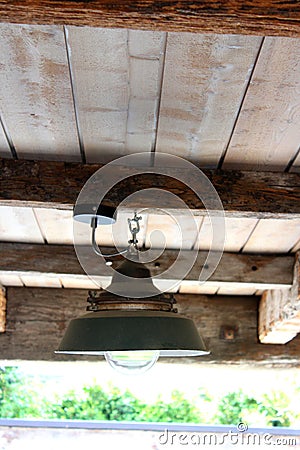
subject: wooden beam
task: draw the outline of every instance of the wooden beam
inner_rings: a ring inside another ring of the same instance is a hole
[[[283,2],[275,0],[249,0],[245,3],[238,0],[222,1],[210,0],[153,1],[155,0],[126,1],[98,0],[91,1],[75,0],[71,1],[21,0],[16,1],[2,0],[0,4],[0,14],[2,22],[43,24],[75,25],[80,26],[114,27],[154,30],[197,32],[268,35],[299,36],[300,32],[300,8],[299,3],[291,0]]]
[[[73,246],[5,243],[0,243],[0,281],[2,276],[13,275],[19,279],[24,277],[36,280],[40,277],[48,276],[60,280],[69,279],[88,280],[76,256]],[[291,287],[293,276],[293,266],[294,260],[293,256],[281,256],[246,254],[224,253],[217,268],[205,285],[208,289],[211,285],[229,289],[249,288],[254,292],[261,289],[282,289]],[[182,261],[189,260],[195,256],[195,262],[191,270],[186,276],[185,280],[190,282],[195,286],[198,281],[200,272],[206,260],[207,252],[203,251],[199,252],[184,251]],[[175,261],[178,256],[177,250],[165,250],[161,257],[146,265],[154,276],[165,272]],[[89,253],[87,257],[91,270],[94,270],[94,274],[101,285],[106,284],[111,275],[111,269],[104,264],[100,264],[99,257]],[[162,282],[169,280],[180,280],[180,269],[175,269],[167,274]],[[113,268],[115,268],[124,257],[113,258]],[[112,248],[102,248],[103,252],[108,253],[112,252]]]
[[[300,251],[298,251],[295,256],[293,284],[291,288],[282,290],[276,290],[265,291],[262,296],[259,308],[259,341],[265,344],[285,344],[294,338],[300,331]]]
[[[6,326],[6,292],[4,287],[0,284],[0,333],[1,333],[5,332]]]
[[[102,166],[97,164],[87,165],[75,163],[57,162],[36,162],[24,160],[9,160],[1,159],[0,164],[0,205],[39,207],[66,209],[72,209],[81,190],[88,179]],[[218,193],[223,204],[226,216],[231,217],[279,218],[286,219],[300,218],[300,174],[295,173],[222,171],[204,170],[205,175],[209,178]],[[174,169],[169,169],[170,177],[150,174],[134,176],[116,185],[105,197],[105,204],[117,207],[126,197],[139,190],[151,188],[156,188],[169,191],[179,197],[196,214],[205,214],[206,211],[202,203],[192,190],[176,179],[178,172]],[[150,204],[133,199],[127,201],[126,206],[130,208],[153,207],[158,206],[171,209],[178,209],[178,202],[173,203],[170,199],[166,205],[165,195],[162,199],[157,196],[146,199]],[[116,166],[116,172],[120,171],[122,177],[134,174],[134,169]],[[97,189],[97,182],[93,188]],[[191,182],[200,180],[192,180],[190,175]]]
[[[299,366],[300,358],[300,341],[298,337],[285,346],[275,345],[266,346],[259,343],[257,333],[257,315],[258,299],[254,297],[235,297],[183,295],[177,295],[178,306],[181,313],[194,320],[206,343],[211,352],[209,356],[194,358],[183,360],[187,362],[250,364],[264,366],[268,365],[277,366]],[[1,359],[48,360],[62,360],[97,359],[54,354],[69,322],[72,318],[85,314],[87,291],[79,290],[27,288],[8,288],[7,293],[8,305],[6,333],[0,335]],[[176,357],[173,361],[179,361]]]

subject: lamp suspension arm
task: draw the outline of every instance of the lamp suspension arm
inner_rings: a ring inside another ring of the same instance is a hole
[[[128,252],[128,248],[119,252],[111,254],[103,254],[100,249],[96,241],[95,234],[97,226],[97,217],[93,217],[91,220],[92,236],[92,246],[94,251],[98,256],[107,257],[107,258],[117,256],[124,254]]]

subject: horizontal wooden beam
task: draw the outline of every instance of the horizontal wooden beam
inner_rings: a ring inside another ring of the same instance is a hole
[[[0,279],[6,275],[30,278],[36,283],[40,277],[50,277],[63,280],[67,278],[79,281],[76,287],[80,287],[80,280],[89,280],[79,263],[73,247],[60,245],[20,244],[12,243],[0,243]],[[254,293],[257,290],[291,288],[293,277],[293,270],[294,256],[281,256],[246,254],[224,253],[217,268],[211,276],[205,287],[215,286],[234,289],[247,288]],[[188,292],[188,284],[192,284],[194,289],[198,281],[201,270],[206,261],[207,251],[198,252],[184,251],[181,261],[191,261],[192,256],[196,257],[195,262],[191,270],[185,277],[185,292]],[[165,250],[162,255],[151,263],[146,264],[153,276],[162,274],[174,263],[179,254],[176,250]],[[111,276],[111,269],[104,264],[100,264],[99,256],[89,254],[87,258],[91,271],[100,284],[106,286]],[[162,283],[168,280],[181,280],[180,268],[176,268],[163,276]],[[124,257],[113,258],[113,269],[117,266]],[[112,253],[112,248],[102,248],[103,253]]]
[[[0,205],[39,207],[66,209],[71,209],[76,201],[77,197],[87,180],[102,166],[94,164],[88,165],[76,163],[54,162],[35,162],[24,160],[11,160],[1,159],[0,164]],[[223,204],[225,214],[229,217],[281,218],[300,218],[300,174],[295,173],[223,171],[203,170],[205,174],[209,179],[217,191]],[[134,192],[145,189],[156,188],[169,191],[177,196],[196,214],[205,214],[206,211],[201,201],[192,190],[175,178],[180,173],[173,169],[169,169],[170,177],[152,174],[136,175],[116,185],[105,197],[105,203],[115,207]],[[158,193],[155,198],[151,197],[145,201],[133,199],[127,201],[126,206],[130,208],[155,207],[175,209],[179,208],[178,203],[168,199],[168,203]],[[116,173],[129,177],[134,173],[134,169],[115,166]],[[193,182],[194,181],[188,171],[185,175]]]
[[[0,5],[1,22],[44,24],[75,25],[80,26],[117,27],[138,29],[211,33],[222,33],[268,35],[299,36],[300,32],[300,8],[299,3],[291,0],[283,2],[276,0],[250,0],[243,2],[236,0],[225,1],[207,0],[198,0],[190,1],[186,0],[176,1],[171,0],[162,2],[157,0],[123,1],[101,0],[82,1],[20,0],[1,0]]]
[[[293,285],[289,289],[265,291],[262,296],[259,307],[259,336],[260,342],[268,344],[285,344],[295,337],[300,331],[300,251],[295,256]]]
[[[181,313],[194,320],[211,354],[205,357],[191,358],[184,362],[211,363],[225,363],[282,366],[299,366],[300,360],[300,341],[298,337],[285,346],[275,345],[263,345],[258,342],[257,327],[257,317],[258,299],[254,297],[218,297],[177,295],[178,308]],[[7,331],[0,336],[1,359],[16,360],[49,360],[100,359],[91,357],[87,358],[54,354],[64,333],[70,319],[85,313],[87,291],[79,290],[26,288],[7,288]],[[176,362],[183,361],[175,358]]]

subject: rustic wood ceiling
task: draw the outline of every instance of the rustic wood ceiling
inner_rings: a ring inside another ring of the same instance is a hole
[[[146,151],[171,153],[185,158],[204,168],[286,172],[300,172],[300,40],[295,38],[183,33],[48,25],[18,25],[1,23],[0,28],[1,62],[0,67],[0,155],[4,158],[71,161],[105,163],[123,155]],[[300,218],[288,219],[226,218],[226,232],[225,251],[249,253],[294,253],[300,246]],[[53,209],[0,206],[0,241],[58,244],[72,244],[72,212]],[[145,213],[142,240],[148,246],[151,231],[158,228],[165,232],[167,248],[207,249],[211,238],[211,227],[207,218],[197,217],[199,235],[190,235],[188,222],[182,236],[170,217]],[[99,243],[106,245],[113,245],[112,228],[99,231]],[[26,284],[26,280],[14,279],[16,284]],[[128,240],[124,234],[121,244]]]

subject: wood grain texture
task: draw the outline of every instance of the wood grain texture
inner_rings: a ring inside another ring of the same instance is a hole
[[[260,365],[287,366],[297,366],[299,362],[299,352],[300,340],[296,338],[285,346],[277,345],[263,345],[258,343],[257,330],[257,316],[258,300],[254,297],[218,297],[192,296],[177,294],[179,312],[194,320],[211,354],[197,359],[197,362],[226,363],[248,363]],[[67,360],[86,359],[82,357],[75,357],[71,355],[55,355],[54,351],[58,346],[70,319],[85,314],[87,291],[81,290],[48,289],[34,288],[8,288],[7,293],[7,331],[0,336],[1,359],[54,360]],[[237,328],[237,336],[234,340],[228,341],[221,338],[221,326],[231,326]]]
[[[285,344],[293,339],[300,331],[300,317],[299,312],[292,317],[287,313],[290,301],[289,290],[268,290],[263,293],[260,303],[259,310],[259,341],[265,344]]]
[[[81,190],[87,180],[102,166],[96,165],[56,162],[38,162],[2,159],[0,163],[0,205],[43,207],[47,208],[72,209]],[[244,218],[300,218],[300,174],[294,173],[221,171],[203,170],[204,174],[208,177],[217,191],[223,204],[226,216]],[[193,212],[199,214],[206,214],[202,202],[187,187],[176,180],[177,173],[169,168],[169,172],[175,179],[168,178],[158,175],[148,174],[137,176],[118,184],[108,194],[105,199],[106,204],[116,206],[129,195],[138,190],[150,188],[156,188],[169,191],[180,197]],[[157,195],[149,205],[131,202],[127,203],[127,208],[158,207],[162,208],[166,206],[178,208],[178,201],[164,206],[165,200],[160,203],[160,199]],[[116,174],[120,173],[125,176],[136,173],[133,168],[116,167]],[[186,175],[192,180],[190,173]]]
[[[151,0],[113,2],[109,0],[97,0],[86,2],[78,0],[68,1],[34,0],[16,0],[12,2],[8,0],[1,0],[0,5],[1,20],[6,22],[49,24],[50,23],[83,26],[135,28],[152,30],[204,32],[265,35],[299,36],[300,8],[297,2],[290,0],[282,2],[275,0],[248,0],[244,2],[233,0],[221,3],[215,0],[193,1],[183,0],[174,2],[170,0],[162,2]]]
[[[291,287],[293,279],[293,268],[294,260],[293,256],[272,256],[250,255],[230,253],[224,253],[217,268],[208,281],[208,286],[212,283],[218,283],[218,287],[230,287],[233,283],[240,287],[253,287],[257,289],[287,288]],[[70,275],[85,275],[72,246],[5,243],[0,243],[0,275],[6,273],[21,276],[51,276],[56,274],[59,278]],[[176,261],[179,253],[175,250],[165,250],[161,256],[146,265],[154,276],[164,274],[163,279],[180,280],[181,270],[175,267],[168,273],[164,273]],[[199,281],[199,276],[207,256],[207,252],[198,252],[184,251],[182,255],[182,261],[189,261],[196,256],[195,263],[185,279],[194,282]],[[99,258],[95,257],[91,263],[93,267],[89,273],[105,279],[113,274],[105,264],[100,264]],[[113,269],[122,261],[123,256],[114,258]],[[109,253],[112,248],[103,248],[102,251]],[[85,262],[89,261],[90,256],[88,253],[87,260],[82,257]]]
[[[152,150],[156,131],[157,111],[160,92],[165,34],[158,32],[146,32],[127,30],[67,27],[67,36],[75,95],[75,100],[81,136],[87,161],[105,163],[126,154]]]
[[[254,64],[261,42],[262,38],[245,36],[199,35],[184,33],[172,33],[168,34],[160,110],[156,150],[177,155],[199,164],[203,167],[215,168],[228,143]]]
[[[268,220],[262,219],[258,223],[243,249],[244,253],[253,253],[260,252],[263,246],[265,253],[288,253],[295,245],[299,241],[300,235],[300,220],[281,220],[272,219]]]
[[[0,24],[1,59],[0,74],[1,91],[0,96],[0,104],[4,120],[18,156],[22,158],[28,158],[76,161],[81,161],[78,142],[68,64],[63,31],[62,27]]]
[[[281,38],[277,39],[268,37],[265,40],[250,83],[224,162],[223,168],[239,168],[239,170],[264,170],[267,166],[269,170],[283,171],[296,154],[299,148],[300,132],[300,39]]]
[[[6,309],[7,305],[6,292],[0,282],[0,333],[1,333],[5,332],[6,328]]]

